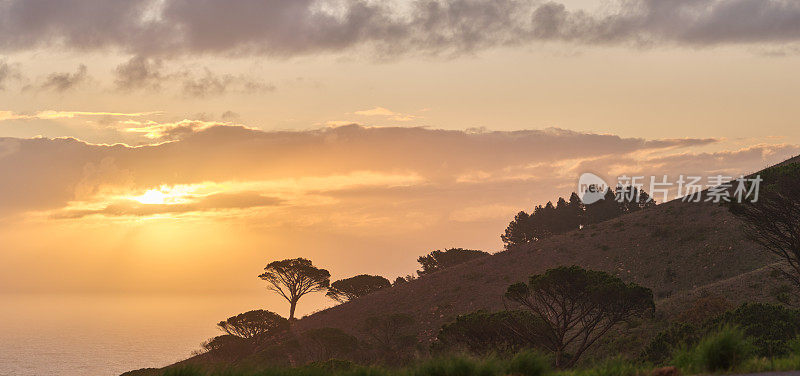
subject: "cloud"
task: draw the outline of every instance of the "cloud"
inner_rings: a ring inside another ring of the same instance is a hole
[[[114,217],[125,216],[150,216],[164,214],[177,214],[195,212],[213,211],[233,209],[245,209],[281,205],[282,199],[264,196],[255,192],[238,192],[236,193],[218,193],[199,198],[190,203],[172,204],[146,204],[133,200],[120,200],[98,209],[68,209],[56,212],[53,216],[57,219],[75,219],[93,215],[101,215]]]
[[[0,121],[11,120],[27,120],[38,119],[43,120],[64,119],[87,116],[96,117],[140,117],[150,115],[160,114],[161,112],[120,113],[118,112],[101,112],[79,111],[60,111],[50,110],[40,111],[30,114],[20,113],[4,110],[0,110]]]
[[[414,115],[395,112],[383,107],[374,107],[374,108],[366,110],[355,111],[353,114],[363,116],[380,116],[388,118],[389,120],[400,121],[410,121],[419,118],[419,116]]]
[[[134,55],[153,56],[195,55],[199,54],[291,56],[327,52],[367,49],[378,55],[468,53],[498,46],[516,46],[540,42],[558,41],[584,45],[613,44],[643,45],[666,44],[701,46],[756,43],[789,44],[800,42],[800,4],[792,0],[629,0],[607,1],[598,12],[571,10],[561,3],[530,0],[429,0],[407,3],[358,0],[284,0],[227,2],[222,0],[141,0],[123,1],[47,0],[39,1],[11,0],[0,3],[0,51],[32,50],[41,47],[60,47],[80,51],[117,49]]]
[[[135,55],[125,62],[117,66],[115,70],[115,85],[119,90],[128,91],[141,89],[160,90],[164,87],[174,83],[178,84],[183,95],[190,97],[201,98],[223,95],[229,92],[236,92],[249,94],[269,92],[276,90],[274,85],[240,75],[222,74],[217,74],[206,68],[202,69],[199,73],[189,69],[175,70],[171,72],[165,72],[163,61],[158,58]]]
[[[146,138],[162,141],[169,141],[176,140],[200,131],[213,127],[229,126],[233,124],[207,121],[185,119],[177,122],[169,123],[161,123],[153,121],[146,121],[128,120],[121,123],[130,127],[123,129],[127,132],[138,133],[144,134]]]
[[[53,73],[44,78],[45,79],[34,87],[39,90],[52,90],[58,92],[64,92],[73,89],[89,80],[88,71],[87,67],[83,64],[80,64],[74,73],[65,72],[57,73]]]
[[[19,81],[22,79],[18,64],[10,64],[4,59],[0,59],[0,91],[6,90],[6,84],[10,81],[14,80]]]
[[[161,71],[163,65],[161,60],[139,56],[134,56],[126,62],[118,66],[115,71],[116,77],[115,84],[118,89],[125,90],[130,90],[146,88],[157,90],[161,88],[161,81],[163,78]]]
[[[190,97],[201,98],[212,96],[219,96],[231,91],[249,94],[269,92],[276,90],[273,85],[250,79],[244,77],[227,74],[215,74],[206,68],[200,76],[186,72],[180,75],[184,76],[182,86],[183,94]]]
[[[238,113],[230,110],[227,110],[220,115],[220,118],[224,121],[230,121],[239,119],[242,116]]]
[[[474,171],[483,171],[488,178],[475,180],[499,184],[481,194],[487,194],[510,181],[524,181],[525,177],[546,176],[559,169],[559,164],[574,160],[627,155],[634,152],[665,151],[684,146],[709,145],[716,140],[652,140],[566,131],[557,129],[471,133],[465,131],[391,127],[370,128],[354,125],[305,131],[279,131],[267,132],[227,123],[184,121],[172,123],[154,123],[128,119],[129,131],[151,134],[156,144],[133,147],[122,145],[94,145],[70,138],[36,138],[30,139],[0,138],[4,150],[0,159],[0,175],[14,178],[0,180],[0,212],[59,209],[88,192],[98,192],[101,187],[125,184],[125,190],[144,190],[163,185],[198,184],[205,182],[246,181],[273,181],[277,179],[298,179],[317,176],[347,175],[358,171],[419,176],[421,180],[445,190],[459,185],[476,183],[458,179]],[[105,166],[102,171],[115,171],[113,181],[104,182],[97,166]],[[556,166],[545,170],[534,166]]]

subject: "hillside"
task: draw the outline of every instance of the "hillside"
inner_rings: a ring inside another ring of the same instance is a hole
[[[743,236],[738,221],[726,209],[715,204],[672,201],[654,208],[634,213],[518,248],[459,265],[394,288],[378,292],[360,299],[325,310],[300,320],[297,325],[299,330],[326,326],[337,327],[357,335],[360,319],[374,314],[401,312],[411,314],[418,319],[420,341],[429,341],[435,336],[440,326],[458,315],[480,309],[499,310],[504,308],[503,294],[510,283],[526,280],[528,276],[556,266],[577,264],[586,268],[606,271],[652,289],[659,305],[672,297],[764,267],[776,261]]]
[[[434,339],[440,327],[459,315],[479,310],[500,311],[506,306],[503,295],[509,284],[527,280],[528,276],[561,265],[579,265],[585,268],[605,271],[652,289],[656,299],[657,319],[634,330],[635,341],[646,341],[666,323],[665,319],[680,314],[698,298],[710,294],[720,296],[732,305],[747,301],[775,301],[776,293],[767,286],[777,286],[771,271],[777,261],[744,236],[739,220],[718,204],[672,201],[652,208],[624,215],[614,219],[510,250],[481,258],[437,272],[406,284],[382,290],[359,299],[324,310],[303,318],[296,323],[295,329],[300,332],[318,327],[335,327],[360,337],[363,318],[368,316],[391,313],[405,313],[415,317],[419,341],[423,347]],[[206,358],[201,355],[181,363],[203,362]],[[609,351],[608,346],[600,345],[596,351]]]

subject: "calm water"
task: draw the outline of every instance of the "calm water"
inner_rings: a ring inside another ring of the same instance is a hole
[[[147,367],[160,367],[190,356],[192,351],[199,349],[202,341],[219,334],[214,327],[215,323],[234,314],[256,308],[265,295],[171,296],[45,295],[0,295],[0,376],[97,376],[116,375],[129,370]]]

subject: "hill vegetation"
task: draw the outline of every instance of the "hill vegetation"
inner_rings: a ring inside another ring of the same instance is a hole
[[[326,269],[307,269],[313,282],[307,290],[325,291],[343,303],[293,322],[283,331],[269,334],[270,341],[251,341],[231,354],[222,350],[227,342],[242,344],[227,331],[209,350],[167,369],[176,371],[198,366],[205,370],[235,365],[238,369],[307,366],[273,374],[312,374],[318,365],[342,367],[343,375],[360,367],[353,364],[407,365],[405,369],[370,368],[367,374],[448,374],[447,372],[418,373],[430,356],[445,356],[436,367],[456,362],[495,369],[482,374],[505,374],[516,356],[531,348],[545,355],[543,372],[556,366],[557,373],[577,372],[562,369],[607,367],[609,357],[620,355],[625,361],[612,367],[648,367],[668,363],[690,373],[735,369],[782,369],[800,366],[793,352],[798,327],[781,327],[780,333],[767,331],[771,321],[800,317],[800,312],[779,305],[797,302],[791,265],[780,253],[772,252],[747,228],[755,223],[727,204],[674,201],[657,205],[640,198],[621,203],[610,200],[627,190],[619,189],[594,205],[582,205],[574,193],[570,199],[535,207],[531,215],[520,211],[503,234],[508,250],[492,255],[480,251],[461,249],[437,250],[419,258],[419,277],[398,278],[391,286],[384,277],[361,275],[329,284]],[[445,355],[465,351],[473,355],[452,360]],[[777,360],[767,364],[752,357],[770,356]],[[781,171],[793,171],[798,165],[781,165]],[[138,374],[160,374],[161,370],[142,370]],[[324,363],[333,358],[348,360],[344,363]],[[293,296],[289,288],[284,295],[291,304]],[[241,321],[233,317],[230,326]],[[665,344],[680,343],[680,348]]]

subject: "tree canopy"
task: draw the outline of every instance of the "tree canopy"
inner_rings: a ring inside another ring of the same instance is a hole
[[[410,357],[414,346],[418,340],[413,326],[415,322],[414,318],[408,314],[394,313],[367,317],[364,321],[362,331],[368,338],[369,343],[377,352],[380,358],[390,363],[398,364]]]
[[[330,282],[330,274],[327,270],[314,267],[310,260],[302,258],[295,258],[271,262],[264,268],[265,272],[258,277],[268,282],[268,288],[277,293],[284,298],[290,303],[290,309],[289,320],[294,319],[296,305],[300,298],[306,294],[327,289]]]
[[[479,311],[464,315],[459,315],[454,322],[443,325],[437,336],[433,349],[438,351],[453,352],[466,351],[480,355],[485,355],[497,352],[506,353],[513,353],[523,349],[541,347],[543,328],[543,323],[541,319],[529,311],[515,310],[513,311],[503,311],[492,313],[483,311]]]
[[[744,230],[748,237],[782,260],[789,270],[777,269],[782,273],[797,287],[800,287],[800,229],[800,164],[795,163],[783,166],[777,166],[761,172],[762,183],[759,188],[757,201],[745,200],[741,203],[730,203],[730,211],[744,222]]]
[[[358,342],[357,338],[337,328],[325,327],[308,330],[301,335],[301,340],[305,345],[306,350],[310,359],[319,360],[328,360],[334,358],[345,358],[358,348]]]
[[[428,274],[480,257],[489,255],[489,253],[483,251],[458,248],[449,248],[451,249],[440,250],[436,250],[424,256],[420,256],[417,260],[423,268],[417,272],[420,276]]]
[[[619,186],[616,190],[608,189],[603,199],[585,206],[577,193],[572,193],[568,201],[560,197],[555,205],[551,202],[536,206],[530,214],[524,211],[519,212],[507,227],[501,237],[506,249],[543,239],[553,235],[575,230],[583,226],[604,221],[618,216],[622,214],[654,206],[656,204],[647,193],[635,187]]]
[[[340,302],[344,302],[362,297],[376,291],[384,288],[391,287],[389,280],[381,276],[367,275],[364,274],[336,281],[331,284],[326,295],[331,298]]]
[[[253,310],[231,317],[224,321],[220,321],[217,325],[224,333],[246,339],[258,338],[280,332],[289,328],[288,320],[275,313],[264,310]]]
[[[586,270],[576,266],[551,269],[542,274],[531,276],[528,283],[518,283],[510,286],[505,294],[506,298],[528,309],[543,321],[541,336],[543,346],[554,353],[557,367],[568,367],[574,365],[583,353],[610,329],[618,323],[654,310],[653,296],[651,290],[632,283],[626,284],[620,279],[605,272]],[[568,359],[564,355],[571,355]]]

